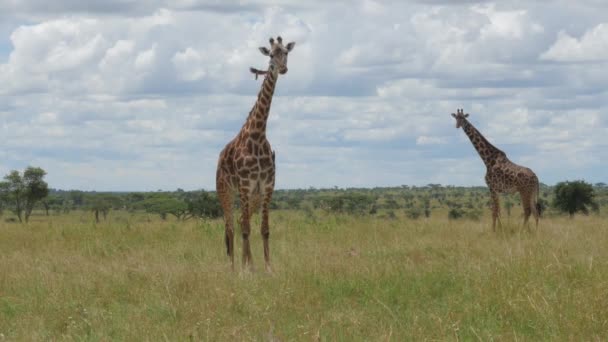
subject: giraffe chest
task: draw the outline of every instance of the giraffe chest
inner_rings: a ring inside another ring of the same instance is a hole
[[[274,185],[275,165],[272,151],[270,145],[266,140],[259,142],[248,140],[235,145],[233,153],[228,153],[232,157],[227,162],[227,167],[231,176],[231,185],[237,189],[244,186],[254,188],[256,187],[263,188],[269,185]]]
[[[271,156],[264,156],[246,155],[236,161],[236,172],[240,179],[247,179],[259,181],[263,181],[269,179],[269,175],[275,176],[274,175],[275,166]]]

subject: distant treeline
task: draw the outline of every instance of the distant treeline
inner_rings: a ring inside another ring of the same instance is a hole
[[[177,191],[137,192],[89,192],[74,190],[67,191],[51,189],[49,195],[40,202],[47,215],[51,213],[66,213],[73,210],[89,210],[93,212],[97,221],[102,217],[106,216],[110,210],[142,211],[159,214],[163,219],[169,216],[173,216],[180,220],[185,220],[191,218],[213,218],[218,217],[222,214],[220,206],[215,193],[204,191],[186,191],[179,189]]]
[[[382,214],[392,216],[395,211],[404,211],[409,218],[427,217],[438,209],[448,209],[451,218],[467,217],[472,218],[479,217],[483,211],[489,207],[489,193],[486,187],[471,187],[445,186],[438,184],[429,184],[425,186],[410,186],[367,188],[342,188],[275,190],[270,209],[297,210],[311,211],[320,209],[331,212],[362,215]],[[162,217],[173,216],[181,220],[192,218],[213,218],[223,215],[214,191],[185,191],[181,189],[173,191],[139,192],[102,192],[68,191],[51,189],[48,196],[40,202],[40,206],[46,213],[61,212],[68,212],[72,210],[92,210],[98,219],[112,210],[143,211],[158,214]],[[608,186],[603,183],[598,183],[593,186],[597,209],[608,205]],[[549,208],[554,196],[554,187],[541,184],[540,201],[544,207]],[[510,215],[512,208],[520,206],[519,196],[513,195],[502,198],[503,213]]]
[[[91,212],[97,221],[106,217],[111,210],[140,211],[157,214],[164,219],[172,215],[179,220],[195,218],[217,218],[223,214],[215,192],[202,190],[188,192],[181,189],[173,191],[139,192],[100,192],[50,189],[44,179],[46,172],[39,167],[28,167],[22,173],[14,169],[0,181],[0,215],[5,211],[13,212],[18,220],[27,222],[34,210],[46,215],[65,213],[75,210],[86,210]],[[431,216],[433,212],[441,209],[446,210],[450,219],[466,218],[478,219],[489,206],[490,199],[488,189],[483,186],[472,187],[446,186],[439,184],[429,184],[425,186],[411,186],[364,188],[342,188],[279,190],[274,191],[271,210],[303,210],[313,215],[316,210],[356,215],[383,215],[393,219],[399,212],[412,219]],[[600,208],[608,205],[608,186],[604,183],[589,184],[582,181],[560,182],[553,187],[541,183],[539,200],[541,207],[554,212],[581,213],[599,212]],[[503,211],[511,216],[511,209],[520,206],[518,195],[504,196],[502,201]],[[238,208],[238,199],[235,204]]]

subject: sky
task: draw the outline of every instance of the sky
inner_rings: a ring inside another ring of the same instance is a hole
[[[451,185],[484,185],[485,166],[462,130],[458,130],[450,114],[463,107],[473,124],[514,162],[532,168],[544,184],[581,179],[594,183],[607,181],[608,133],[608,2],[600,0],[497,1],[433,0],[427,1],[213,0],[0,0],[0,175],[32,165],[47,170],[46,180],[51,188],[108,191],[136,191],[214,189],[217,159],[222,148],[237,134],[253,105],[262,80],[249,73],[249,66],[265,69],[269,60],[258,51],[274,35],[297,43],[289,58],[289,72],[278,79],[266,134],[277,156],[277,188],[365,187],[438,184]]]

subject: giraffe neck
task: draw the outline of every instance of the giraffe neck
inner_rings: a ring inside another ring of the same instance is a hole
[[[462,127],[465,133],[468,137],[486,166],[492,166],[499,155],[506,156],[504,152],[492,145],[471,123],[466,120],[464,120]]]
[[[245,124],[246,131],[251,135],[258,137],[261,139],[265,138],[266,125],[277,79],[278,79],[278,73],[273,67],[269,67],[263,82],[256,101],[249,115]]]

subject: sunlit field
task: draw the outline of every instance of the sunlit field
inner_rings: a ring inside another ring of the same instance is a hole
[[[94,223],[90,212],[76,211],[66,215],[34,216],[28,225],[1,221],[0,229],[0,340],[301,340],[388,340],[607,340],[608,328],[608,224],[600,215],[544,218],[538,231],[520,230],[518,212],[503,220],[503,230],[493,234],[487,214],[479,220],[448,220],[444,212],[415,220],[397,215],[396,219],[381,215],[355,216],[314,212],[276,210],[271,213],[271,256],[274,273],[265,273],[260,233],[251,236],[255,271],[243,270],[240,263],[240,237],[237,246],[237,271],[232,273],[225,251],[222,220],[163,221],[156,215],[112,211],[105,222]]]

